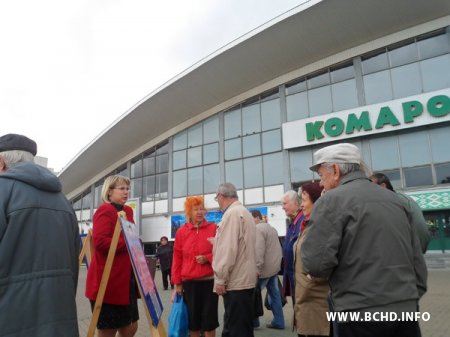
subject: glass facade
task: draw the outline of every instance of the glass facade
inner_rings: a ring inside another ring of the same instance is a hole
[[[239,190],[274,185],[283,183],[283,169],[282,160],[275,162],[270,162],[266,158],[277,156],[281,158],[282,145],[281,126],[281,106],[279,93],[276,91],[256,97],[224,113],[224,152],[225,180],[233,182]]]
[[[335,67],[331,67],[324,72],[307,76],[299,81],[286,86],[287,121],[291,121],[304,118],[328,114],[334,112],[357,107],[358,105],[357,92],[355,76],[355,70],[352,62],[347,62],[343,64]]]
[[[450,88],[450,34],[444,29],[388,46],[306,75],[235,105],[187,128],[122,165],[111,173],[129,176],[132,182],[130,198],[139,198],[144,202],[153,203],[148,214],[159,214],[154,203],[164,201],[168,205],[164,214],[172,212],[171,200],[192,195],[213,194],[220,183],[226,181],[233,182],[239,190],[245,190],[281,186],[286,189],[317,178],[309,169],[312,164],[314,151],[330,143],[287,150],[283,150],[282,123],[329,114],[335,112],[443,89]],[[416,189],[450,185],[450,126],[448,122],[439,124],[374,135],[368,135],[348,140],[360,148],[365,161],[373,171],[381,171],[388,175],[396,189]],[[80,221],[91,220],[83,215],[101,204],[101,197],[103,178],[71,201]]]
[[[439,31],[386,47],[358,57],[362,61],[349,65],[344,65],[337,69],[331,67],[326,71],[318,75],[307,76],[286,86],[286,108],[288,121],[307,118],[327,113],[378,103],[450,87],[450,35],[444,31]],[[445,124],[418,129],[363,137],[356,139],[366,162],[373,171],[382,171],[391,177],[396,188],[402,189],[435,186],[449,182],[446,178],[450,173],[448,169],[450,158],[450,152],[445,149],[450,140],[450,127]],[[289,151],[289,170],[291,182],[296,184],[316,178],[308,168],[312,161],[312,157],[315,147],[305,147]],[[356,87],[355,73],[360,73],[362,86]],[[361,104],[358,104],[358,96],[363,98]],[[356,71],[360,63],[361,71]],[[356,142],[354,137],[350,142]]]
[[[372,104],[394,99],[415,95],[424,92],[428,92],[449,87],[450,85],[450,46],[447,34],[441,34],[436,36],[417,38],[392,47],[387,47],[370,54],[362,56],[362,71],[366,104]]]
[[[142,202],[164,200],[168,199],[169,154],[168,151],[169,149],[168,142],[148,150],[133,160],[131,161],[130,168],[131,189],[130,194],[130,198],[140,198]],[[151,213],[154,213],[154,203],[152,205]]]
[[[173,137],[173,150],[172,154],[173,160],[172,168],[173,172],[173,198],[183,197],[189,195],[194,195],[205,194],[214,192],[220,181],[219,166],[219,120],[218,116],[214,116],[179,133]]]

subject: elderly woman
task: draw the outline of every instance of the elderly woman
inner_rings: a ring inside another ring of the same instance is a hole
[[[202,330],[205,337],[215,337],[215,329],[219,326],[218,319],[218,298],[217,294],[213,292],[214,282],[214,273],[212,267],[212,247],[211,239],[215,237],[216,233],[216,225],[205,220],[206,209],[205,211],[203,198],[199,196],[186,197],[185,206],[185,212],[187,223],[179,229],[176,233],[172,266],[172,280],[175,285],[175,291],[183,296],[188,309],[190,337],[199,337]]]
[[[99,337],[115,337],[117,332],[120,336],[133,337],[138,328],[137,322],[139,318],[137,302],[138,291],[123,233],[121,232],[117,247],[97,326]],[[95,211],[93,219],[93,234],[94,254],[87,273],[86,296],[90,301],[93,310],[99,289],[102,276],[117,220],[119,210],[124,212],[128,221],[133,222],[133,210],[126,205],[129,195],[130,180],[126,177],[118,175],[106,177],[101,194],[104,203]]]
[[[303,229],[299,238],[294,246],[295,291],[294,314],[294,324],[299,337],[308,336],[330,336],[330,324],[327,319],[326,313],[329,309],[327,300],[329,291],[328,281],[325,279],[312,278],[308,275],[304,273],[302,261],[300,254],[303,241],[308,231],[308,226],[309,218],[315,202],[320,196],[322,192],[322,187],[317,182],[303,184],[301,188],[301,205],[305,218],[302,224]]]

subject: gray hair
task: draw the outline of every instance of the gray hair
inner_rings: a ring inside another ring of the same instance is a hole
[[[8,168],[15,164],[22,162],[32,162],[34,161],[34,157],[32,153],[26,151],[18,150],[12,150],[8,151],[0,152],[0,156],[2,157],[6,167]]]
[[[361,164],[353,163],[335,163],[339,168],[342,176],[344,176],[350,173],[360,171],[364,173],[368,176],[370,175],[370,171],[364,162],[361,161]],[[331,169],[334,163],[323,163],[322,166],[329,170]]]
[[[226,183],[228,182],[220,184],[217,190],[217,194],[219,194],[225,197],[230,198],[238,198],[238,196],[236,188],[232,183]]]
[[[301,202],[299,194],[295,191],[293,190],[288,190],[283,196],[283,200],[284,198],[288,198],[288,199],[295,202],[296,203],[300,206]]]

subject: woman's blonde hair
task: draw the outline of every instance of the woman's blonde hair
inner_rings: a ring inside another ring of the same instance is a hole
[[[104,202],[110,202],[109,197],[109,192],[110,190],[115,188],[117,185],[121,184],[125,184],[129,186],[130,186],[130,179],[127,177],[119,175],[114,175],[107,177],[104,182],[101,193],[101,197]]]
[[[204,201],[203,197],[199,196],[189,196],[191,197],[187,197],[184,204],[184,210],[186,218],[186,221],[189,222],[191,221],[190,217],[191,217],[194,205],[195,206],[203,206],[204,209],[207,210],[204,208]]]

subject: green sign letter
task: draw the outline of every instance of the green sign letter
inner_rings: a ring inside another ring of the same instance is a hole
[[[450,99],[448,96],[444,95],[439,95],[437,96],[431,97],[427,103],[427,107],[429,112],[431,116],[438,117],[442,117],[446,115],[450,112]]]
[[[306,126],[307,141],[313,141],[316,139],[320,139],[324,138],[324,136],[320,130],[323,124],[323,121],[317,121],[313,123],[306,123],[305,128]]]
[[[368,111],[363,111],[358,119],[358,117],[354,114],[353,113],[349,115],[348,116],[346,130],[346,134],[352,134],[355,130],[355,129],[359,131],[363,128],[365,132],[366,131],[372,130],[371,121],[370,123],[369,115]]]
[[[404,121],[405,123],[409,123],[413,122],[415,117],[417,117],[422,114],[423,110],[423,106],[420,102],[416,101],[407,101],[409,102],[404,102],[402,105],[403,109]]]
[[[327,120],[324,127],[325,131],[329,136],[334,137],[339,136],[344,130],[344,123],[340,118],[334,117]]]
[[[389,107],[382,107],[380,110],[379,116],[378,116],[375,128],[380,129],[384,127],[384,125],[389,124],[393,126],[399,125],[400,123]]]

